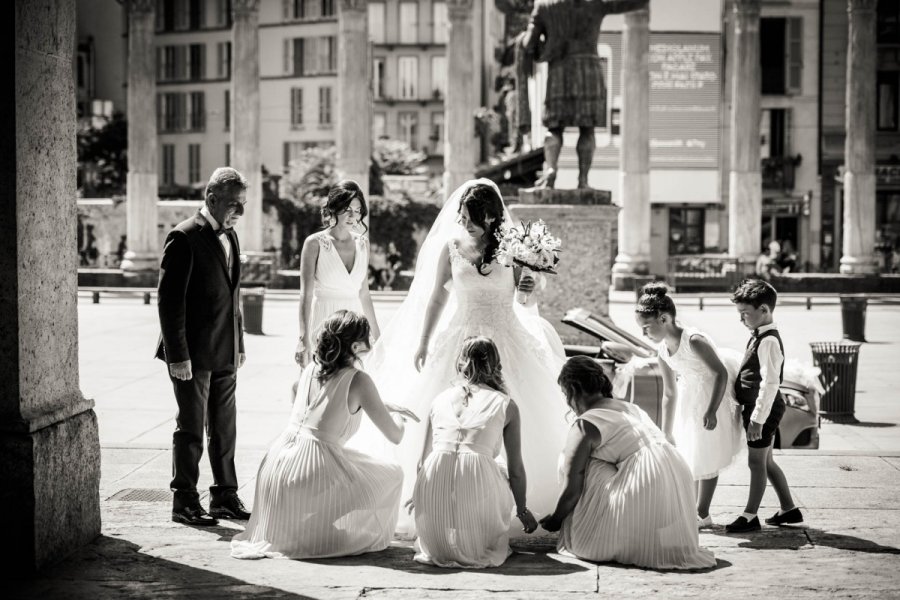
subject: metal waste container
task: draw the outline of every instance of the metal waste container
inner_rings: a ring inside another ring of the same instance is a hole
[[[822,417],[838,422],[854,422],[855,397],[860,343],[852,341],[843,341],[839,342],[810,342],[814,364],[821,370],[820,379],[826,391],[822,397],[819,412]]]
[[[865,342],[865,324],[867,301],[866,297],[852,296],[846,296],[842,295],[840,298],[841,308],[843,337],[852,341]]]
[[[264,295],[265,288],[254,288],[250,289],[241,289],[243,325],[245,331],[250,334],[263,334],[262,327]]]

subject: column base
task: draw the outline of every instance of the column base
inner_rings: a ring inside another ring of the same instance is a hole
[[[614,290],[621,291],[634,291],[646,283],[646,279],[649,275],[649,258],[624,256],[620,254],[616,259],[612,269],[612,286]]]
[[[93,410],[88,410],[33,432],[0,432],[0,455],[5,457],[0,463],[0,478],[4,483],[0,497],[7,514],[13,517],[7,522],[12,536],[11,545],[16,549],[7,560],[10,571],[32,574],[46,566],[60,560],[97,537],[101,530],[99,491],[100,479],[100,450],[96,415]]]
[[[149,271],[158,272],[159,268],[159,256],[153,253],[143,253],[127,251],[124,256],[121,265],[121,269],[127,274],[145,272]]]
[[[840,273],[845,274],[876,274],[878,270],[874,256],[860,256],[856,257],[850,256],[842,256],[840,260]]]

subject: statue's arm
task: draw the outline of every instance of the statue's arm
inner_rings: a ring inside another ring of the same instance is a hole
[[[522,45],[528,55],[534,57],[538,54],[537,49],[542,35],[546,33],[546,28],[542,16],[539,11],[539,6],[535,5],[531,17],[528,27],[522,36]]]
[[[601,0],[604,13],[609,14],[615,14],[629,12],[642,9],[647,8],[649,4],[649,0]]]

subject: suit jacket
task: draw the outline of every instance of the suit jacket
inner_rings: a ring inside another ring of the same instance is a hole
[[[238,353],[244,353],[242,319],[240,308],[240,251],[237,237],[232,229],[225,233],[231,246],[232,268],[229,274],[224,249],[212,227],[199,213],[178,225],[167,235],[162,257],[158,290],[158,309],[161,333],[155,356],[169,364],[191,359],[193,370],[222,370],[238,367]]]

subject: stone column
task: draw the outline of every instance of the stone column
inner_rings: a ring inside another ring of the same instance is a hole
[[[127,4],[128,20],[128,71],[127,104],[128,126],[128,160],[126,217],[127,251],[121,266],[126,276],[145,285],[154,285],[159,264],[157,203],[158,199],[158,182],[157,171],[158,155],[156,105],[155,0],[129,0]]]
[[[368,43],[368,21],[366,0],[341,0],[339,4],[338,24],[337,147],[337,168],[341,176],[357,181],[364,192],[368,193],[368,177],[372,143],[371,132],[372,97],[369,82],[370,63]]]
[[[239,234],[242,251],[259,252],[263,250],[262,176],[261,171],[259,134],[260,122],[259,67],[259,0],[232,0],[233,14],[232,44],[233,52],[232,84],[231,96],[233,104],[231,138],[232,166],[246,178],[248,183],[245,212],[237,227]]]
[[[477,89],[475,83],[477,73],[474,53],[473,16],[473,0],[448,0],[447,5],[450,32],[447,47],[448,84],[445,102],[445,123],[446,139],[444,153],[445,174],[443,179],[447,195],[467,180],[474,177],[476,154],[478,147],[475,129],[475,114],[478,107]]]
[[[649,270],[651,226],[650,220],[649,171],[649,8],[626,13],[623,33],[622,106],[621,121],[622,133],[620,151],[620,173],[619,177],[622,209],[618,216],[619,220],[618,253],[612,271],[613,287],[620,290],[633,288],[633,275],[646,275]]]
[[[0,137],[0,159],[6,180],[1,192],[0,216],[5,228],[0,240],[0,271],[5,275],[0,291],[0,409],[0,503],[8,516],[5,534],[13,551],[4,559],[8,572],[32,573],[88,543],[100,533],[99,485],[100,459],[97,423],[92,401],[82,397],[79,387],[77,294],[76,201],[76,125],[74,79],[72,71],[76,13],[74,0],[16,0],[14,10],[15,52],[14,85],[2,112],[4,136]]]
[[[846,90],[846,122],[842,252],[840,267],[841,273],[875,273],[874,253],[876,196],[875,157],[875,116],[877,46],[876,41],[876,0],[848,0],[849,31]]]
[[[734,51],[733,70],[731,74],[732,95],[729,189],[728,239],[729,253],[740,260],[744,269],[751,269],[761,248],[762,189],[759,134],[761,82],[759,32],[760,0],[734,0]]]

